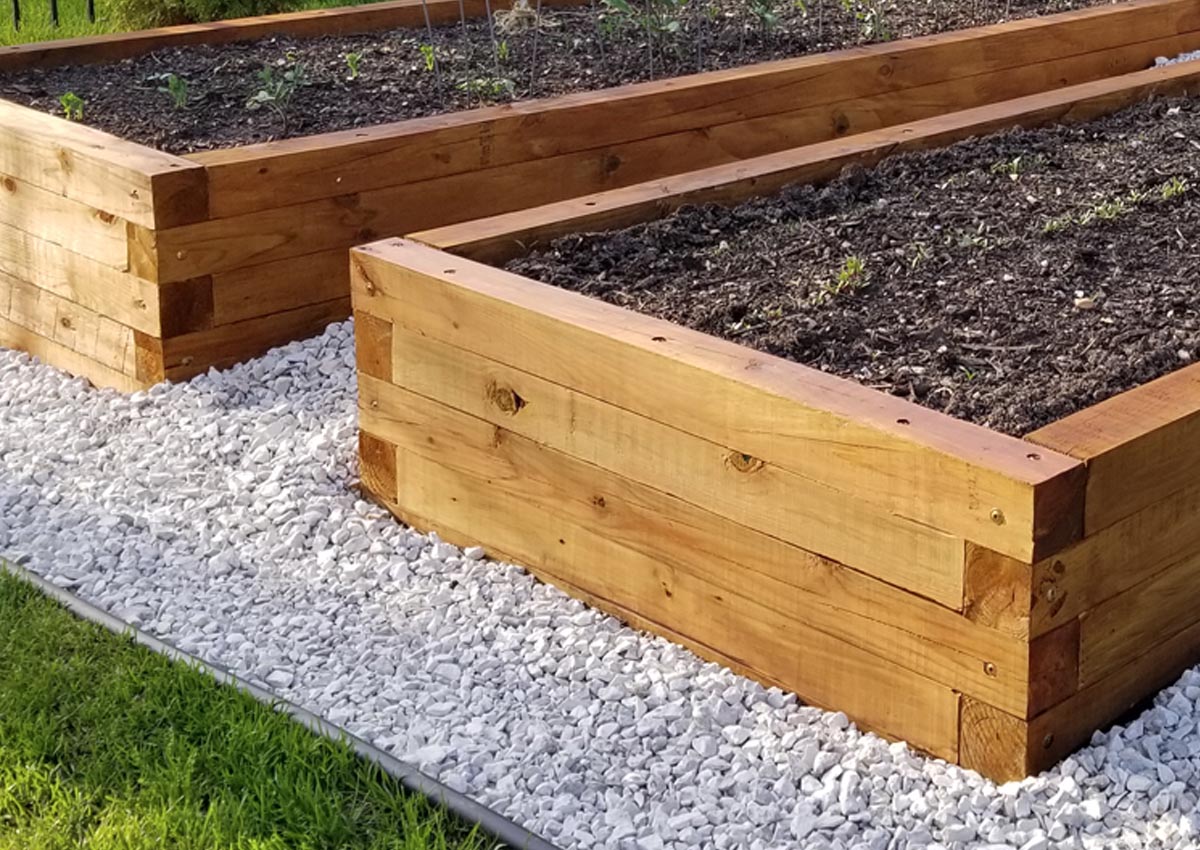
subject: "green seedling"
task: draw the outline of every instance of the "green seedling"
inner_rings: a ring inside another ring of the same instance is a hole
[[[290,108],[296,92],[307,83],[306,65],[297,61],[294,54],[289,53],[281,71],[278,73],[270,67],[263,68],[258,74],[259,87],[247,101],[246,108],[252,111],[264,108],[268,109],[280,119],[286,134],[288,128]]]
[[[510,57],[510,49],[507,40],[502,40],[497,44],[496,53],[497,59],[502,62],[507,61]]]
[[[1176,176],[1161,184],[1158,188],[1161,199],[1165,201],[1173,199],[1189,191],[1191,187],[1188,181],[1184,178]]]
[[[167,94],[170,98],[175,109],[181,110],[187,107],[189,100],[189,86],[186,80],[171,72],[165,79],[165,85],[159,86],[158,91]]]
[[[82,121],[84,117],[85,101],[73,92],[68,92],[59,97],[59,102],[65,117],[69,121]]]
[[[834,280],[825,283],[815,297],[815,303],[823,304],[838,296],[863,289],[868,285],[869,281],[864,260],[855,254],[845,259]]]
[[[515,91],[515,84],[512,80],[505,78],[479,77],[460,82],[457,87],[461,91],[484,100],[494,100],[513,95]]]
[[[1042,163],[1042,157],[1036,155],[1031,157],[1020,155],[1011,160],[1001,161],[992,165],[990,171],[994,174],[1002,174],[1008,176],[1011,181],[1018,181],[1022,175],[1031,171]]]
[[[431,72],[435,70],[437,62],[435,49],[432,45],[426,44],[421,44],[418,49],[423,58],[426,70]]]
[[[352,81],[358,79],[360,75],[360,71],[363,54],[356,52],[345,53],[344,58],[350,73],[348,79]]]

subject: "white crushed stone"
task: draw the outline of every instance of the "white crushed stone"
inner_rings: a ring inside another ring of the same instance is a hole
[[[843,715],[811,708],[590,610],[514,568],[405,529],[349,489],[357,478],[352,330],[348,323],[233,370],[127,397],[94,389],[14,352],[0,351],[0,551],[155,635],[262,684],[382,747],[566,848],[612,847],[624,850],[703,848],[894,850],[1200,847],[1200,671],[1190,671],[1131,724],[1094,737],[1092,744],[1041,777],[1002,786],[856,730]]]
[[[1187,52],[1182,53],[1175,57],[1170,57],[1161,56],[1156,58],[1155,63],[1155,67],[1161,67],[1200,59],[1200,50]]]

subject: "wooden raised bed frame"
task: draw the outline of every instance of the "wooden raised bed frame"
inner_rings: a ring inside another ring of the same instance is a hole
[[[0,344],[23,348],[99,384],[130,390],[228,365],[312,333],[350,313],[345,250],[375,239],[535,207],[698,169],[732,167],[744,159],[808,146],[858,142],[889,127],[1138,71],[1163,56],[1200,46],[1200,6],[1192,0],[1135,0],[1124,4],[725,71],[184,157],[171,156],[21,107],[0,101]],[[0,69],[124,57],[169,44],[232,40],[277,31],[308,33],[318,27],[341,31],[418,23],[421,4],[406,0],[348,11],[195,27],[1,51]],[[430,0],[435,19],[456,18],[458,0]]]
[[[792,179],[827,176],[847,162],[872,162],[895,150],[940,143],[990,125],[1092,117],[1153,91],[1192,89],[1200,70],[1180,65],[1003,104],[1003,112],[928,119],[862,138],[767,157],[358,248],[351,258],[360,394],[362,486],[404,521],[463,545],[478,544],[605,610],[820,706],[844,710],[859,724],[1001,781],[1021,777],[1051,765],[1200,659],[1200,612],[1190,600],[1200,569],[1200,368],[1191,366],[1062,420],[1019,441],[824,373],[484,265],[574,229],[621,225],[652,217],[689,200],[735,201]]]

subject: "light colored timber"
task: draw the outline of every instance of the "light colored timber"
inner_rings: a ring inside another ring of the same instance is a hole
[[[425,26],[424,10],[421,0],[393,0],[366,5],[314,10],[168,27],[137,31],[0,47],[0,71],[53,67],[68,64],[111,62],[134,57],[165,48],[201,44],[223,44],[280,35],[299,37],[318,37],[328,35],[347,35],[391,28]],[[459,0],[426,0],[431,23],[440,24],[459,20]],[[468,17],[483,17],[485,0],[463,0],[462,8]],[[568,0],[546,0],[548,6],[574,5]],[[509,8],[509,0],[494,0],[493,8]]]
[[[128,375],[136,375],[134,331],[130,328],[48,291],[0,273],[0,316],[12,323],[88,359],[96,361],[100,366]]]
[[[345,249],[337,249],[259,265],[248,266],[213,275],[214,324],[222,325],[274,314],[345,296],[348,291],[348,255]]]
[[[7,225],[0,224],[0,272],[47,290],[58,296],[138,330],[153,334],[160,332],[159,288],[150,283]]]
[[[1028,127],[1087,121],[1153,96],[1186,94],[1200,88],[1200,63],[1190,62],[1133,73],[898,125],[600,193],[411,234],[412,239],[484,262],[500,263],[568,234],[614,229],[661,217],[683,206],[709,203],[732,204],[794,184],[821,182],[836,177],[848,164],[869,167],[891,155],[937,147],[1015,126]]]
[[[695,506],[858,569],[947,606],[958,607],[963,597],[964,541],[937,529],[898,517],[876,505],[776,466],[769,458],[747,457],[740,448],[714,443],[586,394],[590,387],[583,383],[578,391],[397,327],[393,334],[392,380],[398,385],[630,480],[668,492]]]
[[[125,222],[111,214],[84,205],[54,192],[43,189],[9,175],[0,174],[0,223],[58,245],[103,264],[123,271],[129,264]]]
[[[1031,559],[1043,548],[1057,549],[1077,534],[1082,488],[1082,465],[1048,450],[1029,452],[1029,445],[823,373],[656,319],[624,310],[403,240],[389,240],[353,252],[355,308],[392,320],[396,324],[563,386],[582,387],[607,402],[885,508],[899,517],[972,540],[1013,557]]]
[[[1092,9],[686,77],[434,117],[378,127],[193,155],[192,159],[209,167],[214,217],[228,217],[302,201],[353,195],[381,188],[389,173],[394,183],[424,180],[590,150],[594,168],[608,185],[592,185],[590,192],[652,178],[630,168],[638,142],[673,137],[672,171],[690,170],[868,130],[957,108],[971,107],[1147,67],[1157,55],[1173,52],[1200,39],[1200,12],[1186,0],[1144,0],[1108,8]]]
[[[48,364],[85,378],[100,387],[111,387],[123,392],[133,392],[144,387],[139,379],[109,367],[60,343],[45,337],[6,318],[0,317],[0,346],[24,351]]]
[[[106,133],[0,99],[0,172],[103,212],[146,227],[165,227],[199,220],[207,214],[207,184],[203,167],[177,157],[120,139]]]
[[[1163,500],[1194,483],[1200,459],[1200,365],[1191,365],[1093,406],[1028,435],[1027,440],[1085,461],[1089,476],[1085,513],[1085,531],[1090,536],[1140,510]]]
[[[360,375],[360,418],[363,431],[411,453],[486,481],[534,504],[555,505],[562,522],[620,545],[612,557],[625,553],[633,570],[658,562],[728,591],[752,596],[774,611],[930,678],[1024,713],[1027,706],[1028,643],[972,622],[953,611],[811,553],[650,486],[644,485],[402,388],[364,375]],[[532,536],[542,532],[545,545],[562,536],[549,530],[520,527]],[[580,570],[606,561],[598,555],[573,567]],[[407,504],[409,481],[400,481],[400,501]]]
[[[535,504],[501,486],[443,467],[415,454],[397,450],[396,477],[402,485],[408,519],[424,530],[437,530],[456,542],[468,542],[448,529],[470,527],[471,533],[533,568],[536,575],[570,590],[576,582],[587,587],[586,598],[594,605],[656,632],[668,632],[710,658],[716,652],[818,705],[834,706],[853,714],[866,727],[908,740],[915,746],[947,759],[956,758],[958,695],[947,688],[775,612],[755,600],[725,590],[648,559],[640,559],[603,537],[565,523],[551,504]],[[549,525],[560,535],[552,538],[536,531]]]

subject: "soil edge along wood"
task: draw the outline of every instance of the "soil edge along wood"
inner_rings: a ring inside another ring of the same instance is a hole
[[[319,330],[350,313],[346,249],[373,240],[587,196],[699,169],[730,166],[752,157],[846,144],[901,124],[1138,72],[1160,56],[1200,47],[1200,8],[1191,0],[1134,0],[1128,3],[717,72],[177,158],[9,103],[0,102],[0,344],[24,349],[98,384],[130,390],[230,365]],[[134,33],[87,44],[88,56],[115,56],[153,49],[155,39]],[[372,26],[420,23],[421,5],[405,1],[370,6]],[[45,66],[63,59],[52,47],[3,53],[4,67]],[[241,38],[229,22],[187,32],[187,40]],[[436,0],[428,5],[439,19],[458,16],[457,0]],[[983,116],[982,125],[993,131],[1010,119]],[[820,169],[791,175],[791,179],[818,179]],[[312,26],[294,15],[290,26]],[[338,26],[323,12],[321,26]]]

